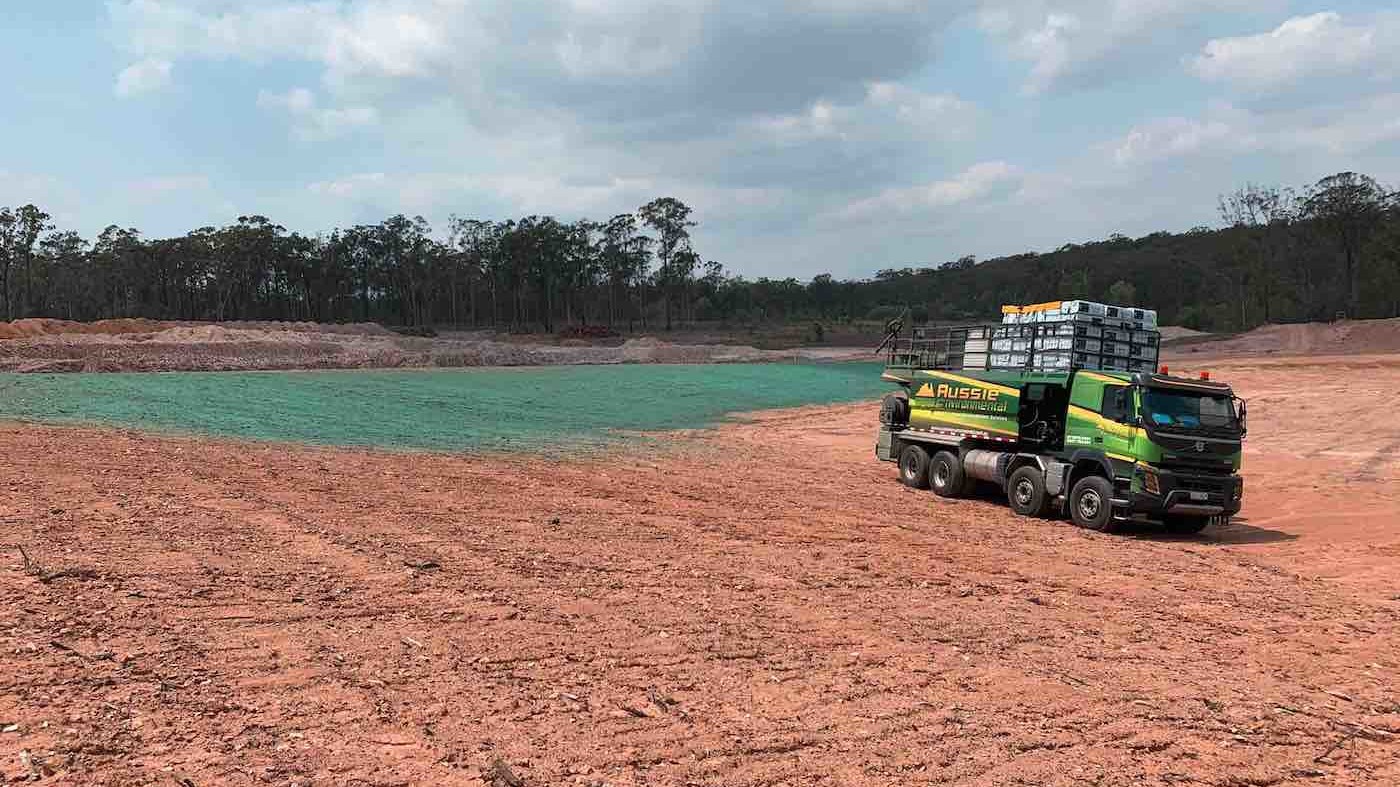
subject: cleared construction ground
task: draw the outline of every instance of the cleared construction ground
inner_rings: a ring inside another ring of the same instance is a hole
[[[1198,537],[1171,540],[1152,527],[1105,537],[1058,522],[1018,519],[996,500],[946,501],[904,488],[872,455],[874,404],[774,411],[717,429],[674,436],[660,449],[562,461],[338,450],[13,424],[0,426],[0,544],[0,777],[51,784],[550,785],[980,784],[1400,784],[1400,423],[1393,411],[1400,356],[1214,360],[1208,368],[1251,400],[1244,518]]]

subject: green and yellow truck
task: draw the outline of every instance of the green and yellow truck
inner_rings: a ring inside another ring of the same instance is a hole
[[[882,378],[902,388],[883,399],[876,453],[881,460],[897,462],[902,483],[947,497],[966,496],[978,482],[998,486],[1017,514],[1039,517],[1067,515],[1078,526],[1105,532],[1133,519],[1155,519],[1176,533],[1194,533],[1239,512],[1242,504],[1241,447],[1246,431],[1245,406],[1228,385],[1208,379],[1172,376],[1164,366],[1159,372],[1091,370],[1041,371],[1010,369],[924,368],[927,353],[892,352]]]

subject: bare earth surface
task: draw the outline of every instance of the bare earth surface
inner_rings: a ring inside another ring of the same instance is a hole
[[[681,330],[599,340],[562,339],[549,335],[514,335],[485,331],[446,331],[433,338],[402,336],[373,323],[337,325],[302,322],[161,322],[138,318],[79,323],[46,318],[0,322],[0,372],[214,371],[385,368],[442,368],[521,365],[871,360],[880,337],[866,326],[833,326],[815,347],[801,324]],[[1400,353],[1400,319],[1369,320],[1265,326],[1234,336],[1211,335],[1172,325],[1161,328],[1166,357],[1205,358],[1239,358]]]
[[[1163,341],[1177,340],[1180,345],[1166,348],[1170,354],[1221,357],[1301,356],[1400,353],[1400,318],[1263,326],[1236,336],[1221,337],[1191,332],[1182,333],[1187,329],[1167,328],[1162,331]]]
[[[45,319],[28,319],[0,323],[0,371],[29,373],[284,370],[382,368],[446,368],[490,366],[645,363],[720,363],[806,360],[871,360],[878,340],[857,334],[833,335],[830,345],[761,350],[744,342],[751,339],[782,344],[793,339],[777,327],[775,336],[737,332],[710,334],[695,331],[613,338],[599,342],[534,335],[517,336],[489,331],[448,331],[432,338],[402,336],[373,323],[341,325],[294,322],[183,323],[128,319],[82,323]]]
[[[893,469],[872,459],[875,405],[784,411],[665,441],[663,448],[567,462],[374,453],[156,437],[104,431],[0,425],[0,544],[0,779],[71,785],[346,785],[1195,784],[1400,784],[1400,482],[1400,356],[1219,362],[1211,368],[1252,402],[1244,520],[1190,539],[1169,539],[1146,527],[1122,536],[1087,533],[1060,522],[1019,519],[994,500],[944,501],[897,485]]]

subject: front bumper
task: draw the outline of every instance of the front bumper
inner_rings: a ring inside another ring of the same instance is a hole
[[[1167,516],[1184,516],[1201,517],[1232,516],[1240,511],[1242,504],[1243,480],[1239,475],[1210,474],[1139,466],[1135,471],[1131,486],[1131,513],[1158,517]]]

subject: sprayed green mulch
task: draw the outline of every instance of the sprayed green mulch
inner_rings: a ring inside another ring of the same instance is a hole
[[[650,432],[708,426],[733,413],[810,404],[847,402],[877,397],[890,387],[879,380],[879,364],[644,365],[452,370],[410,370],[223,373],[0,375],[0,420],[109,425],[165,432],[334,445],[446,451],[548,451],[552,449],[615,445],[624,432]]]

